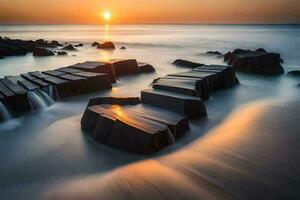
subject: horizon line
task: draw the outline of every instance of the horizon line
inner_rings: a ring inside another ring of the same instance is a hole
[[[279,23],[269,23],[271,22],[263,23],[265,22],[260,23],[254,22],[256,23],[202,23],[194,22],[196,23],[191,22],[193,23],[113,23],[108,25],[300,25],[300,22]],[[92,25],[107,25],[104,23],[98,23],[100,24],[92,23],[1,23],[0,21],[0,25],[43,25],[87,25],[85,26]]]

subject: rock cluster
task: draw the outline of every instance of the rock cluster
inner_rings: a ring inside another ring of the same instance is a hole
[[[43,39],[34,40],[36,41],[31,40],[11,39],[6,37],[4,38],[0,37],[0,58],[3,58],[9,56],[15,56],[26,55],[26,54],[31,52],[35,52],[34,55],[41,56],[46,56],[46,55],[50,56],[54,54],[52,51],[46,49],[51,48],[57,48],[58,46],[62,46],[59,42],[55,41],[48,42]],[[45,50],[40,50],[43,49]]]
[[[243,72],[250,73],[266,75],[276,75],[283,74],[284,72],[283,68],[281,65],[282,60],[280,54],[278,53],[267,52],[267,51],[261,48],[254,51],[252,50],[235,49],[233,52],[229,52],[225,54],[224,59],[225,62],[232,66],[235,70]]]

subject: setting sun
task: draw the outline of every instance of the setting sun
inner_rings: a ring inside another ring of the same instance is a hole
[[[110,20],[112,15],[111,14],[109,11],[104,11],[103,14],[103,18],[107,21],[109,21]]]

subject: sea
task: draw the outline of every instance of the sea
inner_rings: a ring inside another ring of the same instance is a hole
[[[280,53],[284,61],[283,66],[286,73],[292,70],[300,70],[300,25],[0,25],[0,37],[31,40],[44,39],[49,41],[56,40],[62,43],[83,44],[83,47],[78,47],[79,51],[69,52],[69,56],[34,57],[30,54],[0,59],[0,77],[16,75],[32,71],[43,71],[59,68],[86,61],[104,61],[115,58],[120,59],[134,58],[141,62],[149,63],[155,67],[157,73],[122,77],[113,85],[113,89],[66,99],[51,104],[18,118],[10,119],[0,123],[0,199],[41,199],[49,189],[60,184],[89,177],[102,177],[116,170],[138,162],[145,162],[149,159],[160,159],[196,144],[204,138],[208,133],[224,123],[230,114],[246,106],[266,102],[275,102],[279,105],[286,105],[300,100],[300,78],[290,76],[286,74],[274,77],[237,73],[240,84],[234,88],[213,92],[210,99],[205,102],[208,114],[206,119],[190,121],[191,129],[185,136],[172,145],[155,154],[147,156],[133,154],[121,151],[96,143],[84,135],[80,129],[80,120],[89,99],[96,96],[140,96],[140,91],[150,87],[153,79],[172,73],[186,71],[187,69],[171,65],[175,59],[183,59],[206,64],[226,64],[220,56],[206,54],[207,51],[219,51],[223,53],[239,48],[246,49],[264,48],[268,51]],[[248,144],[254,152],[260,147],[265,154],[271,148],[278,152],[270,152],[270,156],[286,156],[279,143],[266,142],[259,146],[255,144],[256,140],[249,140]],[[113,41],[117,48],[113,50],[100,50],[90,46],[95,41],[101,42],[108,41]],[[295,177],[294,171],[287,172],[289,177],[294,177],[299,185],[299,154],[293,153],[297,156],[294,168],[298,170]],[[271,171],[270,165],[260,158],[251,161]],[[293,140],[300,142],[299,134],[290,135],[286,142]],[[101,199],[92,191],[88,199]],[[272,141],[272,130],[266,139]],[[244,137],[237,133],[232,139]],[[243,196],[236,195],[234,199],[243,199]],[[234,153],[238,153],[240,149],[230,149]],[[240,117],[249,117],[245,111]],[[125,46],[125,51],[119,48]],[[248,155],[242,158],[248,160]],[[79,185],[75,190],[81,190]],[[286,133],[282,132],[283,139]]]

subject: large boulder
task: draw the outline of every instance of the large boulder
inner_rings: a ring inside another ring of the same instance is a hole
[[[237,49],[232,52],[228,52],[224,57],[224,61],[231,65],[235,70],[243,72],[250,73],[268,75],[276,75],[283,74],[284,70],[281,64],[282,59],[279,53],[271,53],[261,48],[254,51],[250,50]]]
[[[43,48],[35,48],[33,52],[33,56],[51,56],[56,55],[51,51],[50,50]]]
[[[109,41],[108,42],[104,42],[104,43],[98,45],[97,48],[100,49],[115,49],[115,46],[113,42]]]

